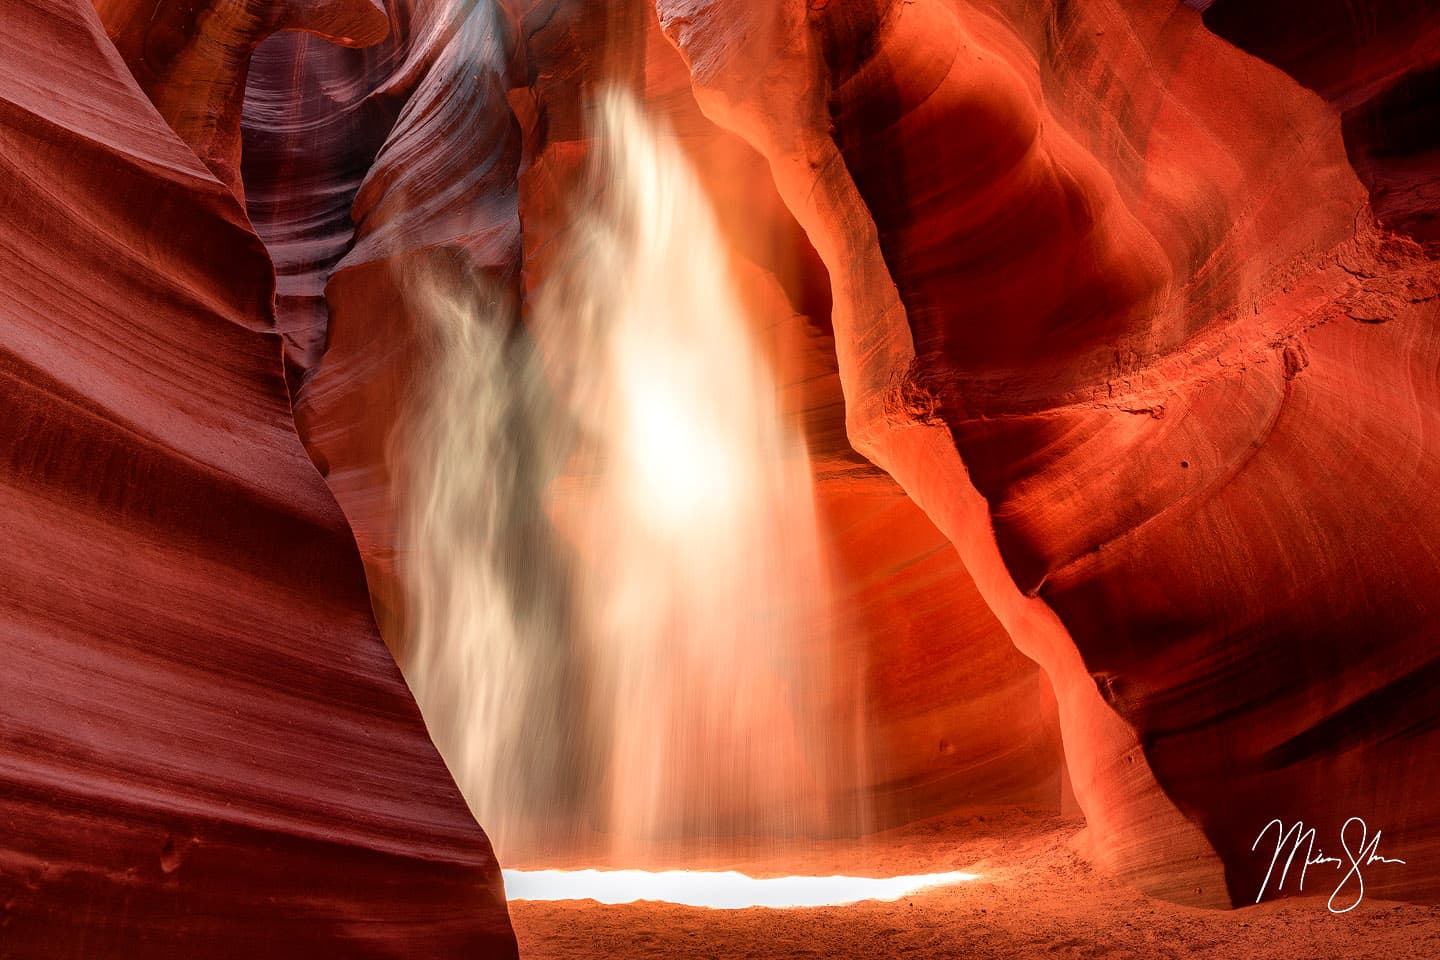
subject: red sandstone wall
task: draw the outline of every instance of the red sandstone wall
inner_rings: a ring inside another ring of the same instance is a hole
[[[1437,270],[1416,245],[1371,229],[1365,193],[1347,162],[1336,112],[1278,72],[1216,40],[1185,7],[922,2],[777,6],[660,3],[662,24],[687,57],[705,110],[768,155],[782,193],[831,270],[836,336],[852,441],[894,476],[952,539],[1002,623],[1055,681],[1071,773],[1103,859],[1150,890],[1202,903],[1253,898],[1263,868],[1248,848],[1269,817],[1301,817],[1332,832],[1352,813],[1389,826],[1417,856],[1440,840],[1432,725],[1424,694],[1433,648],[1434,516],[1426,494],[1440,465],[1428,444],[1437,396],[1432,359]],[[1424,869],[1390,877],[1389,895],[1424,896],[1437,881]]]
[[[10,746],[4,802],[28,828],[0,860],[18,895],[10,920],[33,943],[61,903],[127,908],[179,954],[206,934],[249,948],[222,886],[278,883],[299,916],[322,908],[298,891],[345,878],[339,900],[369,915],[431,904],[435,938],[509,946],[483,838],[465,816],[373,631],[344,524],[294,444],[274,329],[281,332],[302,435],[356,532],[380,620],[400,622],[386,443],[423,350],[406,324],[406,269],[479,274],[520,296],[544,282],[544,240],[564,228],[564,184],[584,163],[583,93],[602,79],[632,83],[691,146],[725,212],[743,274],[817,458],[817,491],[847,585],[850,651],[869,662],[877,746],[890,760],[875,795],[896,819],[988,798],[1047,803],[1057,792],[1052,731],[1033,658],[1053,683],[1071,774],[1104,863],[1155,893],[1206,904],[1250,900],[1263,864],[1247,848],[1269,817],[1303,818],[1325,829],[1364,814],[1413,866],[1375,879],[1376,895],[1433,898],[1440,833],[1433,706],[1436,556],[1437,273],[1432,252],[1435,152],[1425,133],[1436,31],[1427,3],[1320,5],[1317,22],[1360,16],[1364,29],[1291,30],[1286,4],[1214,4],[1206,22],[1263,60],[1235,50],[1184,6],[951,0],[832,3],[659,0],[660,35],[645,4],[486,3],[288,4],[97,3],[116,48],[74,4],[18,0],[6,20],[5,154],[6,378],[17,418],[6,475],[17,537],[6,609],[15,639]],[[398,771],[424,801],[353,794],[376,770]],[[299,937],[389,937],[339,922],[333,902]],[[274,313],[266,258],[233,198],[244,192],[280,276]],[[962,735],[1001,715],[1026,747]],[[376,48],[339,51],[306,36],[259,43],[282,26]],[[876,504],[905,537],[874,547]],[[489,906],[453,927],[444,912],[469,896]],[[179,779],[194,790],[153,794],[143,785]],[[286,849],[287,873],[267,871],[272,849]],[[249,152],[238,177],[242,101]],[[79,818],[58,831],[43,806]],[[899,481],[906,500],[855,449]]]
[[[274,272],[238,201],[168,126],[140,89],[88,4],[63,0],[9,0],[0,26],[0,410],[0,515],[6,538],[0,572],[0,955],[22,957],[324,957],[433,954],[515,955],[496,862],[439,758],[370,614],[359,556],[343,517],[296,437],[273,319]]]

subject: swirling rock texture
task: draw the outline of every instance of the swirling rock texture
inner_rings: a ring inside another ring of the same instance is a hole
[[[1435,11],[1429,2],[1119,4],[1116,0],[669,0],[592,4],[569,0],[147,2],[10,0],[0,78],[5,390],[14,413],[5,470],[13,548],[6,557],[5,788],[5,947],[89,955],[359,953],[405,950],[513,949],[488,848],[435,754],[366,610],[348,519],[383,635],[403,659],[405,627],[394,504],[410,392],[434,351],[412,308],[417,284],[481,284],[514,322],[545,285],[589,148],[585,104],[605,82],[632,88],[693,156],[734,251],[734,271],[809,441],[824,536],[836,560],[840,652],[864,665],[872,768],[858,798],[882,824],[986,802],[1060,806],[1068,772],[1098,862],[1159,896],[1211,906],[1252,900],[1265,866],[1249,845],[1272,816],[1330,830],[1363,814],[1409,868],[1366,876],[1372,894],[1425,900],[1440,890],[1440,729],[1429,701],[1435,665],[1437,353]],[[344,518],[300,450],[295,426]]]
[[[850,583],[851,649],[871,661],[871,693],[897,713],[876,719],[878,751],[897,765],[871,785],[873,797],[931,797],[882,803],[899,819],[954,802],[957,782],[982,782],[981,796],[1059,802],[1054,767],[1044,761],[1046,692],[1025,664],[1000,654],[1005,636],[1043,667],[1057,699],[1070,773],[1101,863],[1157,894],[1206,905],[1248,900],[1263,868],[1248,846],[1270,816],[1300,817],[1331,830],[1357,805],[1418,857],[1435,842],[1426,682],[1431,517],[1422,495],[1435,463],[1425,445],[1435,383],[1427,358],[1436,275],[1424,247],[1424,149],[1399,219],[1368,203],[1358,157],[1409,136],[1416,123],[1346,142],[1338,109],[1212,34],[1190,7],[952,2],[764,4],[660,2],[657,33],[648,5],[508,3],[496,27],[505,44],[477,75],[507,87],[512,116],[468,83],[462,107],[519,178],[516,203],[501,187],[480,269],[533,296],[567,222],[564,198],[585,164],[587,93],[605,81],[626,83],[689,144],[735,248],[739,281],[766,324],[816,459],[817,495]],[[400,623],[402,605],[393,577],[395,537],[385,453],[418,352],[406,346],[404,290],[392,251],[388,268],[336,272],[328,293],[330,350],[301,391],[302,428],[360,535],[377,607]],[[355,209],[362,230],[387,216],[433,223],[443,208],[485,233],[480,193],[448,206],[377,205],[373,198],[465,182],[473,167],[436,140],[419,149],[436,171],[428,187],[396,167]],[[1361,66],[1335,67],[1333,87],[1365,85],[1372,118],[1397,115],[1392,103],[1425,104],[1393,50],[1365,68],[1394,82],[1360,85]],[[884,567],[859,523],[866,497],[885,498],[916,527]],[[943,736],[994,714],[1028,728],[1022,757],[998,761],[996,742]],[[969,672],[965,653],[927,689],[914,678],[944,662],[938,637],[954,622],[972,625],[945,650],[995,650],[995,666]],[[929,587],[919,561],[942,534],[964,562]],[[1380,879],[1388,896],[1424,896],[1437,882],[1425,869]],[[931,599],[881,614],[865,599],[878,584]],[[965,700],[989,685],[1004,703],[970,711]],[[857,449],[899,481],[905,496],[854,454]],[[678,81],[672,49],[682,54],[694,94]]]
[[[367,46],[385,37],[389,24],[377,0],[155,0],[93,0],[108,33],[140,85],[169,125],[225,185],[240,193],[240,116],[250,58],[257,44],[277,30],[302,30],[344,45]]]
[[[238,200],[155,109],[88,4],[71,0],[11,0],[0,21],[0,244],[0,408],[4,409],[0,493],[7,548],[0,562],[0,622],[5,640],[0,692],[0,953],[7,957],[384,956],[419,954],[515,955],[495,859],[428,738],[421,718],[375,628],[352,535],[295,434],[273,315],[274,271]]]
[[[1420,856],[1438,841],[1434,712],[1424,693],[1434,666],[1435,516],[1427,501],[1434,474],[1436,266],[1414,242],[1373,226],[1365,191],[1347,162],[1338,113],[1281,73],[1219,41],[1186,6],[917,3],[755,5],[661,2],[661,22],[687,58],[706,114],[742,134],[769,158],[780,191],[830,269],[837,345],[851,440],[903,485],[955,544],[984,596],[1018,645],[1043,665],[1056,686],[1070,772],[1103,861],[1149,890],[1203,904],[1252,900],[1265,866],[1249,849],[1270,817],[1301,818],[1330,830],[1358,811]],[[1377,881],[1387,896],[1432,897],[1440,878],[1423,868]]]

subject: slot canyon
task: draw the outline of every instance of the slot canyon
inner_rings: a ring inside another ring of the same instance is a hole
[[[1440,956],[1440,54],[1440,2],[1425,0],[0,0],[0,958],[1206,957],[1431,960]]]

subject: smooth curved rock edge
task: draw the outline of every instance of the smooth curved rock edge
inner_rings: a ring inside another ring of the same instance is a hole
[[[11,0],[0,26],[0,202],[0,404],[6,411],[0,490],[8,548],[0,559],[0,615],[5,643],[0,700],[0,952],[13,957],[192,957],[442,955],[516,956],[496,862],[428,738],[419,714],[375,628],[352,535],[296,437],[272,319],[273,270],[236,199],[168,127],[134,81],[89,5],[75,0]]]
[[[777,6],[661,0],[661,23],[688,60],[703,109],[766,154],[785,199],[831,271],[836,338],[851,441],[896,478],[957,546],[978,587],[1018,645],[1044,666],[1057,690],[1069,768],[1103,862],[1155,894],[1202,904],[1251,901],[1265,867],[1249,846],[1270,817],[1303,818],[1331,834],[1359,807],[1417,858],[1440,842],[1434,708],[1419,692],[1433,659],[1436,518],[1427,501],[1440,461],[1425,442],[1439,408],[1434,368],[1437,266],[1414,244],[1370,228],[1364,193],[1347,162],[1336,113],[1276,71],[1215,40],[1190,9],[1089,3],[977,5],[957,0]],[[1373,878],[1383,895],[1424,899],[1440,888],[1440,871],[1422,867]]]

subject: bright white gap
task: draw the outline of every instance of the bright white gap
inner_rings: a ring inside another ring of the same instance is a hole
[[[645,900],[717,909],[741,909],[751,907],[785,908],[845,905],[867,900],[892,901],[925,889],[979,879],[978,873],[953,872],[880,878],[841,876],[791,876],[775,878],[754,878],[738,872],[607,870],[503,870],[509,901],[593,900],[603,904],[622,904]]]

